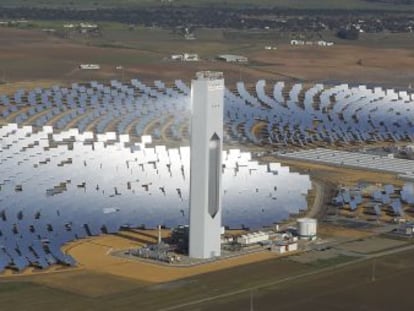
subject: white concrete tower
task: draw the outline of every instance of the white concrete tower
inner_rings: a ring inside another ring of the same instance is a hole
[[[209,258],[221,255],[221,208],[222,188],[221,184],[222,168],[223,109],[224,103],[224,79],[222,73],[205,71],[196,73],[196,79],[192,80],[191,95],[192,110],[191,129],[191,156],[190,179],[190,225],[189,248],[189,256],[193,258]]]

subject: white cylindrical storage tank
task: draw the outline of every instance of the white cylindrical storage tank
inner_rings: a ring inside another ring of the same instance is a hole
[[[301,218],[297,220],[298,228],[298,235],[302,238],[312,238],[316,236],[317,234],[317,220],[312,218]]]

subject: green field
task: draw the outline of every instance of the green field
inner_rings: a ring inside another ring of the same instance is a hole
[[[227,270],[214,272],[168,283],[149,285],[144,285],[134,280],[89,272],[68,272],[47,276],[28,277],[22,282],[20,278],[15,282],[0,282],[0,295],[1,305],[0,310],[28,310],[32,311],[49,310],[115,310],[119,311],[134,310],[157,310],[197,299],[202,299],[238,289],[244,289],[254,286],[259,286],[264,282],[273,282],[292,275],[310,271],[315,268],[310,266],[283,260],[270,260],[262,262],[233,268]],[[81,282],[75,281],[80,278]]]
[[[76,272],[65,281],[64,272],[59,278],[43,284],[34,278],[10,282],[0,281],[1,310],[37,311],[44,310],[104,310],[201,310],[230,311],[249,310],[249,297],[253,292],[255,310],[299,311],[305,308],[309,310],[374,310],[378,311],[399,310],[412,310],[414,303],[408,298],[411,294],[411,281],[414,275],[414,266],[412,262],[413,250],[384,257],[357,263],[333,270],[325,270],[317,272],[321,268],[343,262],[343,257],[317,266],[295,263],[289,260],[272,260],[216,272],[158,285],[133,284],[131,280],[91,273],[89,278],[86,273],[80,271],[86,283],[80,282],[73,284],[76,279]],[[106,293],[108,286],[118,290]],[[50,277],[45,275],[39,277],[46,279]]]
[[[127,7],[127,8],[134,7],[168,5],[173,5],[206,6],[237,7],[266,6],[297,9],[312,9],[316,10],[327,9],[352,10],[400,10],[404,11],[409,10],[414,10],[413,5],[395,5],[375,3],[362,0],[349,0],[345,1],[341,0],[259,0],[255,1],[247,0],[226,0],[222,1],[218,0],[174,0],[170,2],[166,0],[76,0],[66,1],[62,0],[2,0],[0,5],[16,7],[22,6],[31,7],[61,7],[82,8]]]

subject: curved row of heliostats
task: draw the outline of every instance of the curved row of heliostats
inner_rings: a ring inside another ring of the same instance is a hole
[[[266,87],[266,82],[262,80],[257,82],[255,90],[249,92],[243,82],[237,83],[236,91],[225,90],[225,140],[230,141],[278,144],[288,144],[303,145],[318,141],[343,143],[390,140],[394,141],[407,140],[414,141],[414,96],[405,92],[379,88],[370,89],[365,86],[351,87],[345,84],[327,88],[319,83],[307,89],[300,83],[288,88],[283,82],[279,82],[270,87]],[[190,112],[189,87],[180,80],[175,81],[174,85],[169,87],[160,81],[155,81],[151,87],[135,79],[127,84],[112,80],[108,86],[94,81],[86,85],[73,84],[70,88],[37,89],[27,92],[18,90],[12,97],[4,96],[0,97],[1,117],[9,122],[38,126],[52,125],[57,131],[77,127],[81,132],[91,130],[97,133],[114,132],[118,134],[130,134],[138,137],[149,133],[154,139],[167,138],[179,141],[188,138],[188,127]]]
[[[57,261],[69,264],[74,264],[73,258],[61,253],[60,248],[64,243],[90,235],[117,232],[121,226],[139,226],[154,227],[160,224],[169,227],[188,223],[189,169],[190,147],[170,148],[160,145],[148,147],[152,140],[150,136],[143,136],[140,143],[131,143],[129,136],[104,133],[97,136],[90,132],[80,133],[78,129],[55,133],[52,127],[46,126],[36,131],[30,126],[20,127],[16,124],[9,124],[0,128],[0,271],[11,265],[20,270],[31,264],[44,268]],[[243,226],[257,228],[276,222],[307,208],[306,195],[311,188],[309,176],[289,172],[289,168],[275,163],[264,165],[252,160],[250,154],[239,150],[223,151],[223,224],[235,228]]]

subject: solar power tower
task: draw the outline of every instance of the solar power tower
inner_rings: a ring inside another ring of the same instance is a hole
[[[190,179],[190,221],[189,254],[190,258],[198,258],[205,259],[221,255],[221,225],[222,177],[222,150],[223,128],[224,86],[223,74],[219,72],[202,71],[196,74],[196,78],[192,80],[191,91],[192,114],[191,123],[191,156]]]

